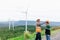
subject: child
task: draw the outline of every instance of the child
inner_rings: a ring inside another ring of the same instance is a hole
[[[36,39],[34,40],[41,40],[41,28],[40,23],[40,19],[37,19],[36,24]]]
[[[45,32],[46,36],[46,40],[50,40],[50,28],[49,21],[46,21],[46,27]]]

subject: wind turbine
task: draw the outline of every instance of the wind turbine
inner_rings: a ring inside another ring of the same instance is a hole
[[[21,12],[26,14],[26,23],[25,28],[26,26],[25,30],[27,33],[27,18],[28,8],[27,9],[25,12]]]
[[[23,12],[18,11],[16,12],[24,13],[26,16],[25,28],[25,31],[27,31],[27,17],[28,9],[27,7],[26,11],[21,11]]]
[[[28,8],[27,9],[26,13],[25,11],[26,15],[26,27],[25,31],[27,31],[27,18]]]
[[[13,31],[14,29],[14,21],[13,19],[12,23]]]
[[[26,15],[26,19],[25,30],[27,33],[27,17],[29,5],[29,1],[27,4],[27,10],[22,12],[18,11],[21,13],[25,13]]]
[[[11,28],[11,23],[10,18],[8,19],[9,23],[8,26],[9,24],[9,31],[11,29],[10,26]]]

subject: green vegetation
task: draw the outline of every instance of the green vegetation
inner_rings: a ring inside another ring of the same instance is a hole
[[[23,36],[24,38],[23,34],[20,38],[19,36],[17,37],[9,39],[11,40],[24,40]],[[32,33],[30,37],[32,38],[28,39],[29,40],[34,40],[35,38],[35,34],[37,33],[33,33],[33,35]],[[55,30],[51,31],[53,37],[53,33],[55,36],[56,33],[60,31],[60,29],[57,30],[53,31]],[[42,31],[43,35],[44,35],[44,33]],[[43,37],[45,36],[41,36]]]
[[[8,40],[6,39],[17,37],[23,35],[25,30],[25,26],[16,26],[14,31],[11,26],[11,30],[8,29],[8,27],[0,27],[0,36],[1,40]],[[35,30],[35,26],[28,26],[28,29],[32,34]]]
[[[34,40],[36,32],[35,34],[35,26],[31,25],[28,25],[28,31],[30,32],[26,33],[24,32],[25,30],[25,26],[16,26],[14,31],[11,26],[11,30],[8,29],[8,27],[0,27],[0,39],[3,40],[24,40],[24,35],[26,35],[28,36],[26,37],[30,39],[28,40]],[[42,35],[44,35],[44,27],[42,30]],[[52,31],[56,30],[55,26],[53,29],[52,27]],[[59,26],[59,28],[60,28],[60,27]],[[27,34],[28,34],[29,35],[27,35]]]

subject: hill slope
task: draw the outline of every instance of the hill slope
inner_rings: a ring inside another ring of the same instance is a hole
[[[21,25],[25,25],[26,20],[25,22],[25,20],[22,20],[18,21],[14,21],[15,26]],[[50,22],[50,25],[53,26],[60,26],[60,22]],[[0,22],[0,27],[4,27],[9,25],[7,24],[10,22]],[[27,21],[28,23],[28,25],[35,25],[36,23],[36,21]],[[42,24],[44,21],[41,21]],[[11,24],[12,26],[12,22],[11,20]]]

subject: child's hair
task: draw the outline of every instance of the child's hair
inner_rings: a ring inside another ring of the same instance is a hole
[[[49,21],[46,21],[47,24],[49,24]]]

